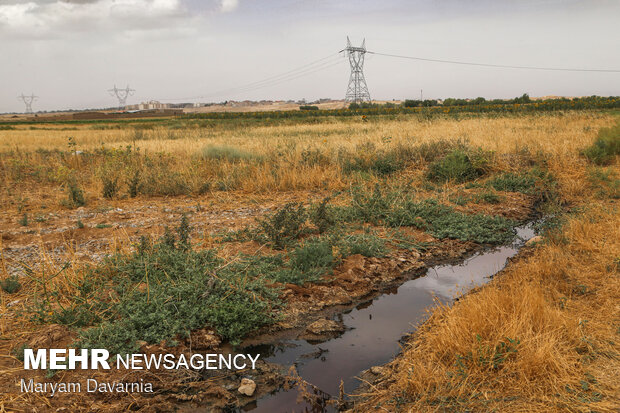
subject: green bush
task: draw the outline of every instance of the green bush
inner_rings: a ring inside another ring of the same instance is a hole
[[[343,256],[348,256],[358,254],[368,257],[383,257],[387,255],[388,251],[384,241],[380,238],[373,234],[353,234],[343,237],[339,244]]]
[[[513,239],[516,234],[514,230],[515,222],[499,216],[490,216],[482,214],[470,215],[455,213],[449,213],[434,220],[431,224],[430,234],[440,239],[446,238],[457,239],[463,241],[472,241],[481,244],[500,244],[508,242]]]
[[[481,201],[492,204],[496,204],[500,203],[501,199],[500,196],[495,193],[491,192],[485,192],[481,194],[480,194],[478,198]]]
[[[7,293],[12,294],[20,290],[21,288],[21,284],[17,275],[12,275],[3,280],[0,280],[0,288]]]
[[[504,173],[492,179],[488,182],[494,189],[500,191],[513,192],[530,193],[536,184],[536,177],[532,174],[526,174]]]
[[[430,164],[426,176],[430,181],[441,183],[449,181],[453,181],[459,183],[470,181],[483,176],[486,172],[489,162],[488,155],[481,151],[473,152],[468,152],[458,149],[449,153],[443,158],[435,161]]]
[[[301,162],[303,165],[314,166],[328,166],[331,162],[330,158],[319,149],[317,148],[306,148],[301,153]]]
[[[617,173],[612,168],[614,167],[604,168],[595,167],[588,170],[588,179],[594,190],[597,197],[602,198],[620,199],[620,180]]]
[[[114,198],[117,193],[119,188],[118,181],[118,177],[106,176],[102,178],[103,185],[102,194],[104,198],[110,199]]]
[[[610,165],[620,153],[620,124],[614,127],[600,130],[596,141],[590,147],[586,148],[583,152],[584,155],[589,161],[598,165]]]
[[[458,149],[465,150],[466,146],[465,142],[461,141],[440,139],[436,141],[424,142],[414,146],[411,150],[409,155],[411,160],[423,163],[429,163],[435,161],[440,158],[445,156],[449,153]]]
[[[327,197],[317,205],[310,208],[309,217],[311,223],[316,227],[318,232],[321,234],[327,231],[335,226],[337,221],[334,211],[328,204],[331,198]]]
[[[381,185],[377,184],[372,192],[367,191],[360,188],[354,188],[352,192],[352,201],[351,206],[347,208],[349,219],[355,219],[374,224],[377,224],[387,217],[392,208],[392,205],[395,201],[397,194],[393,192],[384,193],[381,189]]]
[[[237,163],[243,161],[253,161],[261,159],[256,155],[231,146],[209,146],[202,149],[201,156],[203,160],[216,160],[220,161],[224,160],[233,163]]]
[[[324,271],[328,269],[331,269],[334,263],[334,257],[332,251],[332,247],[330,243],[324,240],[319,240],[315,239],[306,242],[301,246],[292,251],[290,263],[292,268],[298,270],[305,272],[316,270]]]
[[[276,249],[282,249],[291,244],[291,242],[299,238],[304,232],[304,228],[307,217],[307,211],[301,203],[288,203],[273,214],[263,219],[259,220],[259,226],[269,243]]]
[[[411,226],[424,230],[430,229],[435,221],[444,216],[453,213],[453,209],[447,206],[440,204],[434,199],[427,199],[420,202],[415,202],[411,200],[405,200],[392,208],[386,216],[386,223],[392,227]]]
[[[75,179],[70,179],[67,185],[68,197],[63,203],[66,207],[73,208],[84,206],[86,203],[83,190],[79,187]]]
[[[237,343],[250,332],[276,319],[272,308],[278,303],[276,289],[266,287],[262,276],[258,275],[253,267],[243,260],[224,267],[213,250],[197,251],[192,250],[187,239],[188,225],[182,223],[178,231],[178,238],[168,231],[158,242],[151,243],[144,237],[136,252],[129,255],[114,255],[93,270],[78,286],[79,295],[74,298],[74,304],[54,313],[52,320],[78,326],[92,326],[80,332],[80,344],[84,347],[104,347],[119,353],[135,350],[138,339],[153,343],[187,336],[191,330],[207,326],[214,328],[219,335],[233,343]]]
[[[549,173],[539,168],[533,168],[523,174],[505,173],[493,178],[486,183],[497,191],[516,192],[520,192],[529,195],[534,195],[538,200],[547,201],[555,199],[557,194],[555,178]]]

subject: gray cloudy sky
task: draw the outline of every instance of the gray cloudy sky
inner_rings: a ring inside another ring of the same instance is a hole
[[[208,101],[259,99],[343,98],[348,78],[348,63],[336,53],[344,47],[348,34],[355,45],[365,37],[368,49],[385,53],[489,63],[562,67],[620,69],[620,0],[354,0],[69,0],[0,0],[0,112],[23,111],[23,104],[15,98],[22,92],[40,95],[34,110],[104,107],[116,105],[106,91],[114,85],[130,85],[137,90],[128,103],[147,100]],[[620,73],[570,73],[483,68],[414,61],[367,55],[365,73],[372,97],[378,99],[417,97],[423,88],[425,98],[466,97],[512,97],[526,92],[532,95],[620,95]],[[238,88],[325,58],[307,70],[245,88]]]

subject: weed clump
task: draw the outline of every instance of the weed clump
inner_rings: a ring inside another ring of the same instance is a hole
[[[488,154],[480,150],[476,152],[468,152],[458,149],[449,153],[444,157],[431,163],[426,174],[427,179],[437,183],[442,183],[450,181],[461,183],[476,179],[486,174],[489,162]]]
[[[427,231],[437,238],[451,238],[466,241],[472,241],[483,244],[500,244],[510,241],[514,236],[514,222],[505,218],[481,214],[471,215],[461,213],[446,205],[440,204],[436,199],[428,199],[418,202],[399,194],[392,192],[385,194],[381,192],[379,188],[375,188],[374,192],[370,193],[361,191],[354,195],[354,202],[350,208],[350,215],[351,219],[374,224],[385,224],[392,227],[410,226]]]
[[[368,233],[362,234],[351,234],[344,237],[338,245],[341,249],[342,255],[347,256],[358,254],[368,257],[383,257],[387,255],[388,251],[384,241],[376,235]]]
[[[326,197],[317,205],[310,210],[309,215],[310,222],[317,228],[318,233],[322,234],[335,226],[337,222],[337,219],[333,210],[328,204],[330,197]]]
[[[49,321],[85,328],[80,333],[80,345],[85,348],[104,347],[114,352],[123,353],[136,349],[136,341],[143,340],[151,344],[187,336],[191,330],[207,325],[215,329],[221,337],[237,344],[242,337],[259,327],[274,320],[273,308],[277,305],[277,290],[266,286],[264,280],[244,263],[236,263],[224,267],[213,250],[194,251],[189,244],[189,223],[183,219],[176,235],[169,231],[164,237],[155,242],[143,238],[135,253],[128,255],[116,254],[89,272],[78,285],[78,293],[72,300],[73,304],[52,312]]]
[[[291,263],[292,268],[303,271],[307,271],[315,269],[320,269],[322,270],[331,268],[334,262],[334,257],[332,251],[332,246],[327,241],[321,240],[312,240],[297,248],[292,252]]]
[[[529,195],[533,195],[541,201],[549,201],[556,198],[556,182],[554,177],[549,173],[539,168],[533,168],[523,174],[505,173],[493,178],[486,183],[497,191],[518,192]]]
[[[5,292],[9,294],[11,294],[15,293],[21,289],[21,284],[17,275],[12,275],[3,280],[0,280],[0,288]]]
[[[405,160],[399,157],[397,151],[393,150],[378,150],[372,142],[367,142],[356,147],[355,154],[342,150],[339,152],[338,156],[342,171],[347,174],[356,173],[363,173],[372,174],[380,176],[388,176],[399,170],[403,169],[406,164]]]
[[[602,168],[596,167],[588,171],[588,180],[595,191],[595,195],[600,199],[604,199],[608,198],[613,199],[620,199],[620,178],[618,178],[618,174],[611,168]]]
[[[272,215],[264,219],[259,220],[259,226],[267,240],[276,249],[282,249],[291,244],[291,242],[299,238],[304,232],[304,226],[307,219],[307,212],[304,206],[300,203],[288,203]]]
[[[201,156],[203,160],[208,160],[227,161],[231,163],[238,163],[244,161],[251,161],[260,160],[260,158],[253,154],[230,146],[209,146],[202,149]]]
[[[611,128],[603,129],[599,131],[598,137],[594,143],[583,151],[583,155],[591,162],[597,165],[610,165],[620,153],[620,125],[617,125]]]
[[[79,187],[75,179],[70,179],[67,184],[67,198],[63,202],[63,206],[70,208],[75,208],[80,207],[85,205],[86,203],[83,190]]]

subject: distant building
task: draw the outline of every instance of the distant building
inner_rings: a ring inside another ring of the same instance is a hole
[[[126,107],[126,110],[143,110],[164,109],[168,109],[170,108],[170,104],[161,103],[161,102],[153,100],[145,102],[135,105],[130,105]]]

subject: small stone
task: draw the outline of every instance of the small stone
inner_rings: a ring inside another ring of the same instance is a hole
[[[306,332],[313,334],[318,335],[329,333],[339,333],[345,330],[344,329],[343,326],[335,321],[326,319],[322,319],[316,321],[308,326]]]
[[[256,384],[253,380],[245,378],[243,378],[241,382],[240,386],[238,389],[239,393],[243,394],[247,396],[252,396],[254,393],[256,388]]]
[[[539,236],[535,236],[528,240],[525,244],[526,246],[530,246],[532,245],[543,241],[543,237],[538,235]]]

